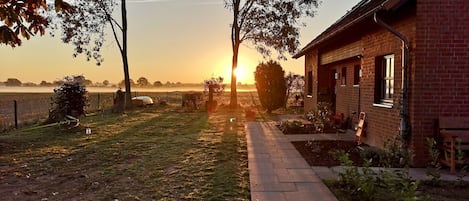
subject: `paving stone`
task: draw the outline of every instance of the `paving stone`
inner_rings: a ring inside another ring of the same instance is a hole
[[[323,194],[314,192],[309,192],[300,191],[296,192],[285,192],[284,195],[287,199],[287,200],[294,201],[337,201],[337,199],[332,195]]]
[[[310,167],[307,163],[303,158],[286,158],[285,160],[281,160],[277,161],[274,160],[273,164],[274,168],[301,168],[310,169]]]
[[[310,169],[287,169],[287,172],[282,174],[277,174],[277,176],[280,182],[319,182],[321,181],[319,177]]]
[[[256,184],[258,183],[251,184],[251,192],[294,192],[299,191],[294,183],[285,183],[277,182],[273,182],[271,183],[262,183]]]
[[[283,193],[284,192],[251,192],[251,201],[288,201],[285,197]]]
[[[338,178],[338,174],[332,171],[330,168],[322,166],[313,166],[312,169],[321,179],[325,180],[336,179]]]

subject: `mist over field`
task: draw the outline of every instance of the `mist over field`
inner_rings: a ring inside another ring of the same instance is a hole
[[[179,86],[175,87],[163,87],[143,88],[139,88],[133,87],[131,92],[163,92],[186,91],[204,91],[203,85],[199,87],[193,86]],[[0,86],[0,93],[53,93],[54,87],[12,87]],[[116,87],[87,87],[88,92],[95,93],[110,93],[115,92],[119,89]],[[238,86],[237,91],[243,92],[256,91],[255,86],[251,85],[245,86]],[[224,91],[230,91],[230,87],[226,87]]]

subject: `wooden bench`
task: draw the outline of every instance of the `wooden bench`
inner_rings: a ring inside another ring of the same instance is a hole
[[[455,174],[456,165],[464,164],[465,160],[459,160],[457,154],[458,149],[465,152],[469,151],[469,117],[439,117],[438,127],[439,125],[438,132],[439,130],[440,147],[443,153],[443,156],[440,162],[445,165],[450,167],[450,172]],[[469,154],[465,153],[465,157],[467,158]]]

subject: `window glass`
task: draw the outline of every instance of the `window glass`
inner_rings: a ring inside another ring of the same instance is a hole
[[[307,84],[307,95],[312,95],[313,91],[312,89],[313,87],[313,75],[312,71],[308,71],[307,80],[308,81]]]
[[[376,102],[379,103],[393,104],[394,86],[394,55],[388,55],[378,58],[379,62],[377,62],[376,69],[376,84],[378,85],[375,89],[380,90],[375,93],[376,95],[377,93]]]
[[[357,85],[359,85],[360,79],[360,69],[361,71],[360,65],[355,65],[354,68],[354,83],[352,84]]]
[[[341,78],[341,85],[346,85],[346,79],[347,69],[346,67],[342,67]]]

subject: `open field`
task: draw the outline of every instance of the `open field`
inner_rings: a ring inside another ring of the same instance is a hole
[[[8,130],[14,127],[15,123],[14,101],[17,101],[17,120],[20,127],[25,125],[37,123],[47,118],[51,104],[51,98],[53,97],[53,93],[0,93],[0,132],[3,131]],[[89,106],[86,110],[91,113],[103,109],[112,109],[114,94],[113,92],[91,92],[88,94],[89,98]],[[186,91],[176,91],[179,90],[184,90],[184,88],[173,88],[174,92],[150,92],[152,91],[143,92],[136,88],[132,95],[137,96],[144,95],[149,96],[156,100],[160,99],[172,102],[176,104],[181,102],[182,93]],[[242,99],[244,94],[253,94],[257,97],[257,92],[240,92],[240,99]],[[230,92],[226,92],[224,98],[228,96]]]
[[[232,110],[222,106],[213,115],[202,111],[182,108],[175,99],[169,101],[171,105],[142,108],[123,114],[104,113],[81,119],[82,128],[75,130],[62,130],[55,127],[32,129],[22,129],[6,133],[0,135],[0,194],[3,200],[178,200],[249,200],[249,179],[247,167],[247,157],[244,127],[244,113],[242,109]],[[239,94],[239,104],[247,106],[253,103],[250,93]],[[226,105],[228,94],[218,98],[222,105]],[[92,132],[90,135],[85,134],[84,128],[91,128]]]

